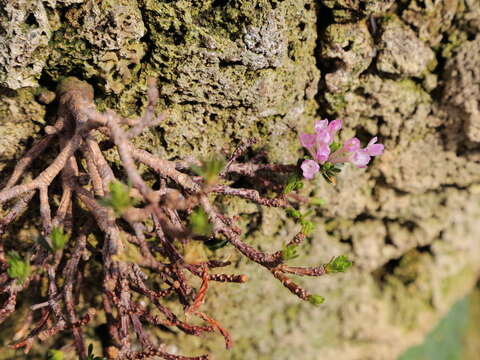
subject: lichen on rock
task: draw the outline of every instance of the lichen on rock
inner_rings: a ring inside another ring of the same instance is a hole
[[[151,67],[162,80],[161,93],[169,107],[170,117],[164,129],[164,138],[170,154],[183,157],[186,149],[197,154],[218,150],[232,141],[248,137],[270,135],[270,140],[266,145],[282,143],[290,148],[295,135],[291,129],[297,126],[304,113],[312,113],[316,107],[313,98],[318,80],[318,73],[312,51],[316,41],[312,31],[314,26],[314,12],[309,2],[288,1],[276,4],[264,0],[226,4],[208,1],[193,5],[188,2],[160,2],[147,0],[141,8],[149,25],[149,36],[151,43]],[[295,161],[293,146],[289,152],[275,154],[276,150],[268,152],[271,158],[281,158]],[[208,138],[204,137],[205,132],[212,135]],[[189,135],[185,137],[185,128]]]

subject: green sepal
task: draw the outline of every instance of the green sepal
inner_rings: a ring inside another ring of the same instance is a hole
[[[330,146],[330,152],[333,153],[338,150],[342,147],[342,144],[338,142],[334,141],[330,144],[329,148]]]

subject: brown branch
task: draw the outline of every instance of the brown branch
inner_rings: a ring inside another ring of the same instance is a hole
[[[276,198],[266,198],[261,196],[257,190],[252,189],[236,188],[232,188],[228,186],[224,185],[214,185],[209,188],[209,190],[215,193],[226,195],[234,196],[246,199],[261,205],[271,207],[280,207],[284,208],[288,206],[288,202],[282,197]]]

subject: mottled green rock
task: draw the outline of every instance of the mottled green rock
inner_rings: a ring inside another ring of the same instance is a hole
[[[17,159],[25,152],[32,136],[37,137],[36,133],[40,130],[40,125],[45,124],[45,108],[35,101],[32,89],[26,88],[15,91],[0,88],[0,169],[4,168],[6,161]]]

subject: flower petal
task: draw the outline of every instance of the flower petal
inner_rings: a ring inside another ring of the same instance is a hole
[[[304,160],[301,165],[301,168],[303,172],[303,176],[308,179],[313,179],[316,173],[318,173],[320,168],[319,164],[313,160]]]
[[[383,154],[384,149],[384,145],[382,144],[375,144],[368,146],[366,149],[367,153],[371,156],[378,156]]]
[[[351,157],[350,158],[350,162],[359,168],[364,168],[368,164],[370,160],[370,156],[364,149],[360,149],[353,153]]]
[[[331,122],[330,123],[328,126],[328,130],[332,137],[334,136],[334,134],[342,128],[342,122],[340,119],[336,119]]]
[[[360,141],[358,138],[354,137],[345,142],[343,147],[346,151],[350,152],[354,152],[360,149]]]
[[[367,145],[367,148],[372,145],[376,143],[378,139],[377,137],[373,137],[369,142]]]
[[[333,138],[332,137],[327,129],[321,129],[316,132],[316,139],[317,143],[322,144],[328,144],[328,145],[332,142]]]
[[[302,146],[308,149],[313,147],[315,145],[316,141],[316,136],[315,134],[301,133],[299,137],[300,137],[300,142]]]
[[[365,149],[370,156],[377,156],[383,154],[384,146],[383,144],[378,144],[376,143],[378,138],[377,137],[373,137],[369,142],[366,147]]]
[[[322,120],[317,120],[315,123],[315,131],[318,132],[318,131],[323,129],[327,129],[328,124],[328,120],[326,119]]]
[[[330,147],[327,145],[329,144],[322,144],[318,146],[317,151],[315,155],[315,159],[321,164],[325,163],[328,159],[330,154]]]

